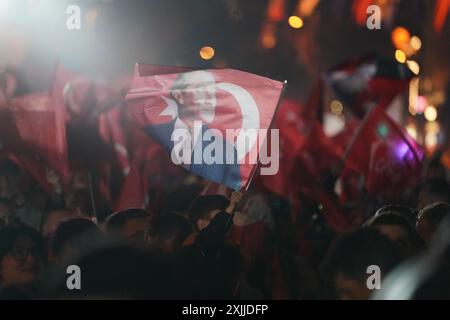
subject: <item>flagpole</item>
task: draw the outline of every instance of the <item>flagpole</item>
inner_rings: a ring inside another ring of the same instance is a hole
[[[284,80],[282,89],[280,93],[276,107],[274,111],[274,114],[271,120],[271,122],[269,126],[270,129],[272,125],[275,117],[280,105],[282,99],[285,93],[287,86],[287,80]],[[259,151],[258,153],[258,157],[257,162],[254,168],[253,169],[245,188],[243,192],[246,193],[248,190],[254,177],[257,170],[259,166]],[[267,138],[266,136],[266,140],[267,142]]]
[[[360,134],[368,121],[371,114],[376,107],[378,107],[378,105],[375,106],[370,109],[372,110],[367,111],[367,112],[364,118],[360,124],[358,128],[354,134],[343,156],[343,162],[345,165],[345,161],[346,162],[351,149],[352,149],[354,144],[355,144],[357,138]]]
[[[94,195],[93,185],[92,180],[91,172],[89,171],[88,173],[89,189],[91,201],[91,204],[94,216],[96,219],[98,224],[98,219],[96,207]]]

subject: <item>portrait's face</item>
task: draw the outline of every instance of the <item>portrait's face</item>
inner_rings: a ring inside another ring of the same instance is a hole
[[[193,127],[195,121],[199,121],[208,123],[212,122],[214,117],[216,104],[216,96],[215,81],[212,75],[205,71],[195,71],[186,74],[182,80],[183,84],[186,85],[182,90],[175,89],[171,92],[177,102],[179,107],[178,111],[179,117],[184,123],[190,127]]]

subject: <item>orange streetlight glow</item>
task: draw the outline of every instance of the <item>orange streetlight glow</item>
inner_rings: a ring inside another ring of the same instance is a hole
[[[209,60],[213,58],[215,54],[215,49],[209,46],[205,46],[201,48],[199,53],[201,58],[205,60]]]
[[[298,29],[303,27],[303,21],[300,17],[296,16],[290,16],[288,20],[289,25],[293,28]]]
[[[410,42],[411,37],[409,31],[405,28],[401,27],[397,27],[392,31],[391,38],[394,45],[397,49],[403,49],[407,48]]]

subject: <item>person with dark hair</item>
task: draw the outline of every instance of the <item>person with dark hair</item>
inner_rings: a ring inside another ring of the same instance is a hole
[[[198,183],[191,183],[193,184],[182,185],[176,188],[168,194],[165,198],[164,211],[174,211],[179,212],[184,214],[187,210],[193,201],[202,191],[204,187]]]
[[[432,156],[429,160],[426,167],[425,174],[426,178],[430,179],[435,178],[441,178],[446,176],[446,168],[442,161],[442,157],[445,151],[444,149],[438,149]]]
[[[52,237],[50,245],[51,255],[56,264],[64,268],[68,265],[76,260],[80,256],[91,251],[95,248],[101,245],[104,237],[102,231],[90,220],[83,218],[74,218],[61,223],[56,230]]]
[[[444,219],[446,217],[450,216],[450,205],[442,202],[439,202],[426,207],[420,211],[418,217],[416,227],[418,232],[420,236],[424,241],[427,245],[431,243],[439,226]]]
[[[335,293],[340,299],[347,300],[364,300],[369,299],[371,292],[367,285],[367,279],[371,275],[367,273],[368,267],[374,265],[379,267],[383,277],[392,269],[397,265],[400,260],[396,249],[394,245],[388,238],[371,228],[363,228],[339,236],[333,243],[323,261],[321,267],[321,273],[324,278],[334,289]]]
[[[43,216],[41,228],[41,232],[46,240],[50,240],[51,237],[59,225],[63,222],[72,219],[79,217],[77,214],[71,211],[64,209],[56,209],[58,210],[53,210],[49,212]]]
[[[191,221],[198,231],[200,231],[207,227],[214,217],[220,212],[222,212],[229,206],[230,202],[226,197],[222,195],[211,194],[209,195],[203,195],[196,198],[191,205],[188,212],[189,217]],[[228,218],[228,216],[223,216]]]
[[[152,219],[146,232],[146,240],[151,249],[155,249],[166,254],[172,253],[181,248],[182,245],[185,240],[192,232],[192,226],[186,217],[176,212],[170,211],[159,214]]]
[[[22,226],[5,226],[0,229],[0,299],[24,299],[33,298],[37,291],[36,284],[43,267],[45,260],[45,249],[44,240],[40,234],[30,227]]]
[[[65,195],[65,202],[67,210],[68,210],[82,217],[92,218],[94,215],[92,206],[91,197],[88,190],[80,189],[73,189]]]
[[[6,199],[0,198],[0,228],[1,226],[12,225],[22,225],[21,221],[18,219],[14,213],[14,206],[11,202],[10,200]]]
[[[394,243],[402,257],[406,258],[416,253],[420,243],[420,238],[412,224],[404,216],[392,211],[385,211],[381,213],[377,212],[377,214],[366,222],[365,226],[374,228],[375,229],[390,239]]]
[[[389,204],[391,205],[386,205],[380,208],[376,211],[375,216],[378,216],[383,214],[386,212],[392,212],[397,214],[401,216],[407,220],[411,225],[411,226],[415,227],[418,212],[415,210],[406,206],[394,204]]]
[[[438,202],[450,203],[450,185],[445,178],[433,178],[425,181],[420,185],[419,189],[418,200],[418,204],[417,209],[421,210],[426,207],[435,203]]]
[[[138,208],[131,208],[112,213],[106,220],[105,231],[107,236],[121,240],[126,241],[127,243],[140,246],[144,244],[145,232],[147,225],[147,221],[150,215],[146,210]]]
[[[112,246],[107,246],[86,254],[81,257],[76,263],[82,271],[82,277],[81,290],[68,290],[66,284],[67,276],[60,279],[53,294],[58,298],[95,299],[168,299],[171,291],[170,265],[164,258],[155,253],[149,253],[127,245],[116,245]]]
[[[225,244],[226,236],[231,227],[235,209],[242,197],[242,193],[234,191],[229,202],[225,197],[217,195],[205,195],[196,199],[190,208],[189,213],[191,220],[198,229],[198,233],[192,245],[184,246],[177,254],[174,264],[174,277],[178,286],[176,298],[187,299],[229,299],[235,296],[238,282],[240,276],[241,260],[239,250]]]

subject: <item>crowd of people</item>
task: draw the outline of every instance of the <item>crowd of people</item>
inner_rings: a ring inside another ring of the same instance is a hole
[[[323,216],[327,214],[314,203],[303,205],[294,222],[289,200],[252,187],[247,193],[233,192],[229,197],[222,193],[206,192],[209,183],[188,175],[166,196],[162,206],[156,211],[132,208],[111,212],[101,219],[92,209],[88,186],[73,178],[70,187],[50,195],[36,188],[35,184],[23,182],[25,173],[10,160],[2,160],[0,170],[0,298],[5,299],[105,299],[369,299],[374,292],[367,286],[368,266],[375,265],[380,268],[382,280],[393,270],[400,266],[412,269],[414,259],[434,253],[438,242],[442,245],[441,227],[450,217],[450,187],[443,167],[436,172],[428,169],[427,176],[417,187],[409,204],[380,204],[374,211],[370,205],[365,210],[366,220],[338,233],[328,227]],[[450,298],[449,273],[444,267],[449,256],[445,243],[440,255],[441,259],[428,279],[419,285],[412,298]],[[80,288],[70,288],[67,283],[69,275],[68,266],[77,265],[80,270]]]

